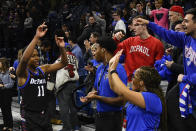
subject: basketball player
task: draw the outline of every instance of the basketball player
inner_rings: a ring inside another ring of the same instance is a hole
[[[46,75],[44,74],[48,73],[53,72],[62,68],[66,66],[67,64],[67,57],[66,55],[64,46],[65,46],[64,42],[64,38],[62,37],[55,36],[57,46],[58,46],[61,53],[61,61],[57,63],[53,64],[48,64],[40,66],[39,65],[39,59],[38,52],[35,48],[37,43],[39,39],[45,35],[47,31],[47,27],[44,22],[43,24],[38,27],[36,31],[36,33],[33,39],[24,51],[23,55],[19,64],[16,72],[18,81],[18,86],[21,91],[22,98],[22,102],[24,114],[24,125],[23,125],[26,129],[24,130],[31,131],[52,131],[52,127],[50,123],[49,114],[47,110],[48,101],[48,91],[46,87]]]

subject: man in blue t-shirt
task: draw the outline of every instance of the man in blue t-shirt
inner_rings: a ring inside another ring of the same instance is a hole
[[[190,88],[190,95],[193,108],[193,113],[189,116],[192,118],[193,116],[193,121],[196,121],[196,8],[192,8],[187,11],[184,19],[182,23],[182,24],[184,27],[185,31],[183,32],[176,32],[169,30],[167,30],[159,26],[154,23],[144,19],[138,19],[138,24],[147,24],[150,29],[160,37],[167,42],[171,44],[180,48],[183,48],[183,56],[184,70],[184,74],[180,74],[178,77],[178,82],[183,82],[188,83],[190,84],[192,88]],[[194,123],[193,126],[195,125]]]
[[[86,97],[82,97],[80,101],[85,102],[92,100],[97,100],[97,104],[96,123],[96,131],[121,131],[122,129],[122,108],[123,100],[122,96],[119,96],[110,89],[110,87],[108,77],[109,60],[113,57],[113,54],[116,48],[116,46],[115,42],[112,38],[106,37],[98,39],[97,44],[97,48],[95,52],[95,57],[96,61],[104,63],[98,67],[98,68],[96,72],[96,76],[94,85],[95,91],[90,92]],[[117,69],[116,69],[119,76],[125,85],[127,84],[127,79],[126,72],[124,68],[121,64],[118,64]]]

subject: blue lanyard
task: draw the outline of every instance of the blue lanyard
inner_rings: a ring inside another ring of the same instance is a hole
[[[99,93],[99,91],[101,80],[103,76],[105,71],[108,71],[106,70],[107,66],[107,64],[102,71],[102,72],[99,78],[97,92],[98,90],[98,95]]]

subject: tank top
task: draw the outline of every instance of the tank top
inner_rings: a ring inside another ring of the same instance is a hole
[[[46,76],[45,75],[43,71],[38,67],[37,69],[36,67],[37,73],[34,73],[29,70],[28,71],[28,76],[27,80],[23,86],[21,87],[19,87],[21,91],[22,98],[24,109],[26,110],[40,112],[46,109],[49,101],[49,90],[47,90]]]

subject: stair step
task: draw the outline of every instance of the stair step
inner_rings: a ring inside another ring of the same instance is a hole
[[[87,125],[82,125],[81,127],[81,131],[95,131],[95,125],[93,124],[89,124]]]

